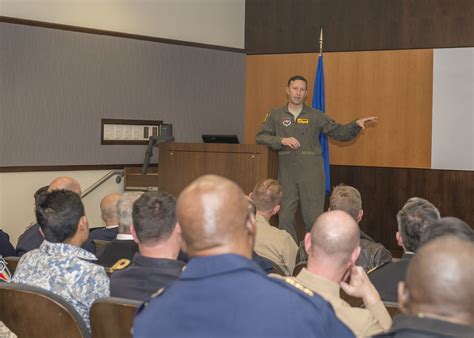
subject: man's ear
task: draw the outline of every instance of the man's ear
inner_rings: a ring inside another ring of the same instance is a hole
[[[277,206],[273,207],[271,214],[274,215],[275,215],[279,212],[280,208],[280,205],[275,205]]]
[[[253,192],[250,192],[248,195],[248,196],[253,202]]]
[[[81,231],[85,231],[85,232],[89,233],[89,225],[87,217],[85,215],[81,217],[78,224],[78,229],[81,229]]]
[[[397,231],[396,236],[397,242],[400,247],[403,247],[404,243],[403,244],[403,239],[399,231]]]
[[[409,290],[405,282],[401,280],[398,284],[398,302],[400,310],[403,314],[408,314],[409,312],[409,307],[410,297]]]
[[[311,235],[310,231],[309,233],[306,233],[304,240],[304,245],[306,253],[307,253],[309,257],[311,253],[312,242]]]
[[[360,254],[361,250],[361,248],[359,244],[354,250],[351,255],[351,262],[350,262],[352,266],[355,266],[355,264]]]
[[[138,244],[139,242],[138,237],[136,231],[134,227],[134,224],[131,224],[130,227],[130,231],[133,238],[134,242]]]
[[[255,216],[252,214],[254,213],[249,213],[246,223],[246,226],[249,233],[252,237],[255,237],[256,233],[256,223]]]
[[[357,221],[358,224],[361,220],[362,220],[364,212],[362,208],[361,210],[359,210],[356,221]]]
[[[187,247],[185,242],[182,238],[180,235],[180,245],[181,250],[185,253],[187,253]],[[182,231],[181,233],[181,227],[179,223],[179,222],[176,223],[176,226],[177,230],[178,228],[181,236]],[[176,229],[174,230],[177,231]]]

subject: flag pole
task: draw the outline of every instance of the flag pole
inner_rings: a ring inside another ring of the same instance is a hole
[[[319,55],[321,56],[323,52],[323,29],[322,26],[320,30],[319,47]]]

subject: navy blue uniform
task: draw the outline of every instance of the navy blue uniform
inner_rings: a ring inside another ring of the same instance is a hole
[[[104,227],[103,228],[99,228],[91,229],[89,236],[90,240],[94,240],[113,241],[116,237],[118,233],[118,227],[108,229]]]
[[[27,252],[35,249],[39,248],[42,243],[44,239],[39,230],[40,228],[39,224],[36,223],[28,228],[23,234],[19,237],[16,249],[16,255],[21,256]],[[86,250],[95,255],[96,249],[94,244],[89,238],[81,247]]]
[[[9,235],[1,230],[0,231],[0,256],[8,257],[9,256],[14,256],[16,255],[15,250],[13,246],[10,242],[9,239]]]
[[[338,337],[353,337],[352,333],[336,317],[330,305],[317,296],[310,297],[282,281],[271,279],[253,262],[241,256],[230,254],[193,258],[177,280],[163,292],[140,308],[134,321],[133,330],[134,337],[145,338],[157,336],[168,337]]]
[[[112,297],[117,297],[144,301],[150,298],[157,290],[170,284],[178,278],[185,265],[185,263],[178,260],[159,258],[144,257],[138,253],[135,253],[132,264],[124,270],[113,272],[110,278],[110,292]]]
[[[132,240],[122,240],[114,239],[111,243],[107,245],[104,251],[95,263],[108,268],[112,267],[118,260],[123,259],[127,259],[131,261],[136,252],[138,252],[138,245]]]

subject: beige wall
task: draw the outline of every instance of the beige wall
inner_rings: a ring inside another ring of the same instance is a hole
[[[5,16],[92,28],[187,41],[239,48],[244,48],[245,0],[66,0],[0,0],[0,15]]]
[[[70,172],[37,172],[15,173],[0,173],[0,227],[10,235],[10,239],[13,245],[16,245],[18,236],[23,232],[25,227],[34,221],[33,195],[37,188],[47,185],[56,177],[61,176],[69,176],[77,179],[80,183],[83,191],[110,171],[74,171]],[[86,209],[86,213],[91,227],[102,226],[99,204],[102,197],[108,193],[114,192],[123,193],[123,179],[120,184],[116,184],[114,176],[82,200]]]

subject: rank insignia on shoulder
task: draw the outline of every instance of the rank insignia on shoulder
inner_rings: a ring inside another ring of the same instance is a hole
[[[307,295],[312,297],[313,295],[314,297],[314,292],[304,286],[295,280],[291,277],[286,277],[282,279],[288,284],[301,291]]]
[[[119,259],[113,266],[109,268],[109,272],[112,273],[113,271],[122,270],[129,266],[131,262],[130,261],[129,259],[121,258],[123,259]]]
[[[309,119],[305,118],[297,118],[297,124],[309,124]]]
[[[284,118],[282,122],[283,126],[287,127],[287,126],[291,125],[291,118]]]
[[[265,116],[265,117],[262,122],[263,123],[264,123],[268,120],[269,114],[268,112]]]

